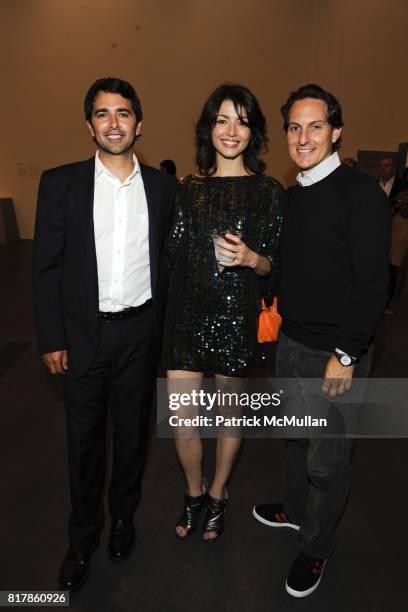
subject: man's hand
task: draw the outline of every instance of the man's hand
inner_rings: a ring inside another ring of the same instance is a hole
[[[49,370],[51,374],[65,374],[68,367],[68,359],[67,350],[62,350],[44,354],[43,353],[42,357],[45,364]]]
[[[354,371],[354,365],[345,367],[340,364],[334,354],[329,360],[326,366],[322,388],[322,392],[334,398],[337,395],[342,395],[345,391],[350,389],[352,383],[352,379]]]

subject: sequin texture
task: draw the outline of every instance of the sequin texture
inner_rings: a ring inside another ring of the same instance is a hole
[[[172,226],[166,244],[166,254],[170,269],[170,280],[164,336],[163,363],[165,368],[205,372],[210,371],[231,376],[245,376],[252,367],[260,367],[265,359],[262,347],[257,341],[257,327],[261,296],[268,304],[272,302],[276,285],[277,269],[276,262],[271,268],[271,274],[265,279],[246,267],[225,268],[220,272],[216,262],[212,237],[215,232],[222,235],[229,231],[240,235],[249,248],[275,262],[277,258],[284,197],[284,189],[274,178],[261,175],[239,177],[186,177],[180,185],[177,195]]]

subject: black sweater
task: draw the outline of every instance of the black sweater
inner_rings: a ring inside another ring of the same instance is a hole
[[[342,165],[322,180],[308,187],[296,186],[288,189],[288,200],[282,232],[281,247],[281,271],[279,291],[279,310],[283,317],[282,331],[290,338],[314,348],[331,351],[336,347],[356,357],[366,350],[388,296],[388,264],[390,225],[390,209],[388,199],[372,178]]]

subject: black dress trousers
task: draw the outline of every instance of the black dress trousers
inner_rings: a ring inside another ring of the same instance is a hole
[[[132,518],[141,495],[141,480],[147,443],[158,350],[155,311],[153,307],[138,313],[131,319],[112,322],[101,321],[99,346],[96,357],[86,375],[75,379],[68,371],[65,377],[65,399],[67,423],[69,473],[72,510],[69,521],[69,537],[71,546],[86,549],[97,540],[103,524],[103,494],[105,478],[106,452],[106,430],[108,410],[110,410],[113,433],[112,452],[112,470],[108,495],[110,513],[114,519]]]

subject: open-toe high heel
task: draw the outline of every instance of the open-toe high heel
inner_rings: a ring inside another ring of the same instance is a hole
[[[176,524],[176,528],[180,527],[186,530],[185,535],[179,535],[176,530],[176,537],[180,539],[184,539],[193,533],[197,526],[201,514],[205,506],[206,500],[206,491],[199,496],[194,496],[185,495],[183,512]],[[203,480],[203,487],[207,488],[206,482]]]
[[[204,542],[212,543],[218,540],[224,530],[224,520],[229,502],[228,493],[225,488],[223,499],[219,499],[212,497],[207,491],[206,498],[206,509],[203,522],[203,535],[207,533],[212,532],[216,534],[213,538],[203,538]]]

